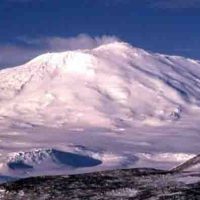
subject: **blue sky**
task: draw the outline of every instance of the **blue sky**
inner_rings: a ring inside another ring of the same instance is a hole
[[[60,51],[79,48],[91,48],[105,42],[119,39],[131,43],[132,45],[156,52],[171,54],[175,54],[193,58],[200,59],[200,0],[0,0],[0,68],[17,65],[22,63],[42,53],[49,51]]]

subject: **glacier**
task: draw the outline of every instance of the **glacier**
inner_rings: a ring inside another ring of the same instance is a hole
[[[20,66],[0,70],[0,140],[1,144],[0,153],[0,177],[23,177],[50,174],[69,174],[80,173],[117,168],[140,167],[152,167],[164,169],[170,169],[199,154],[200,128],[199,124],[200,110],[200,61],[178,56],[164,55],[143,50],[122,42],[114,42],[109,44],[105,44],[93,49],[80,50],[57,53],[49,53],[39,56],[27,63]],[[69,155],[90,160],[92,164],[86,166],[82,163],[75,167],[67,164],[66,159],[72,159]],[[62,159],[55,157],[55,152],[62,152]],[[41,154],[46,155],[45,159],[39,159]],[[9,167],[12,159],[12,166],[18,167]],[[93,162],[98,163],[93,166]]]

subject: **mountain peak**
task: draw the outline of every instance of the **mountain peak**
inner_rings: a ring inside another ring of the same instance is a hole
[[[6,116],[6,118],[16,118],[23,121],[30,121],[35,124],[40,124],[50,126],[62,126],[72,124],[86,124],[92,126],[125,126],[134,123],[145,123],[153,125],[177,120],[181,119],[185,112],[195,106],[198,108],[200,104],[200,99],[199,86],[193,87],[194,84],[198,85],[200,81],[200,64],[181,57],[175,57],[165,56],[158,54],[152,54],[141,49],[135,48],[126,43],[120,42],[113,42],[115,43],[106,44],[91,50],[84,50],[68,51],[60,53],[50,53],[44,54],[36,58],[24,65],[11,69],[2,70],[0,73],[0,116]]]
[[[54,53],[56,52],[46,53],[41,55],[35,58],[28,63],[41,62],[48,63],[50,62],[60,64],[61,60],[64,60],[71,57],[77,57],[78,60],[79,58],[80,57],[90,54],[92,57],[93,53],[100,52],[107,52],[112,51],[112,53],[115,52],[125,53],[129,52],[134,51],[134,52],[139,51],[147,54],[147,52],[142,49],[134,47],[127,43],[123,42],[116,41],[111,43],[103,44],[93,49],[73,50],[62,52]]]

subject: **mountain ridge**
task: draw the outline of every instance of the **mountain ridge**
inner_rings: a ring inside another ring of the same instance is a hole
[[[21,66],[0,71],[0,103],[4,108],[0,109],[0,116],[15,117],[25,114],[23,118],[36,114],[33,118],[41,118],[39,124],[49,124],[57,118],[61,119],[59,124],[75,124],[80,123],[84,124],[106,126],[106,127],[121,123],[121,126],[137,121],[143,122],[152,125],[154,125],[169,121],[175,121],[181,118],[182,112],[190,109],[191,105],[199,107],[200,103],[200,66],[199,62],[181,57],[164,55],[147,52],[141,49],[132,47],[128,43],[117,42],[104,45],[91,50],[85,50],[69,51],[61,53],[50,53],[42,55]],[[52,117],[52,112],[57,113]],[[69,110],[63,113],[63,109]],[[116,113],[120,116],[115,117]],[[49,116],[45,116],[47,112]]]

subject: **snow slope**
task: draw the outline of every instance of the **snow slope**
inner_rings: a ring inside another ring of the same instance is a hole
[[[0,102],[1,106],[0,115],[4,118],[12,120],[12,118],[16,119],[21,122],[27,123],[31,122],[37,125],[44,125],[52,126],[52,120],[54,126],[61,126],[68,124],[108,126],[115,125],[121,123],[129,123],[136,121],[151,123],[154,121],[176,120],[193,105],[199,106],[200,94],[199,90],[200,82],[200,62],[174,56],[172,57],[156,54],[151,54],[140,49],[133,48],[126,43],[117,43],[108,44],[92,50],[45,54],[36,58],[23,66],[2,70],[0,74]]]
[[[81,145],[88,148],[92,147],[99,156],[97,160],[111,163],[113,158],[113,164],[108,166],[126,166],[130,163],[137,167],[146,163],[155,166],[159,159],[159,166],[167,167],[186,160],[187,157],[198,153],[198,143],[192,146],[192,141],[197,142],[200,138],[198,132],[198,123],[200,100],[200,61],[174,56],[163,55],[149,52],[133,47],[126,43],[115,42],[89,50],[68,51],[61,53],[50,53],[42,55],[21,66],[0,70],[0,140],[2,144],[0,152],[3,175],[5,171],[9,175],[4,163],[9,163],[9,155],[16,152],[34,152],[34,148],[47,148],[51,151],[60,151],[63,147],[67,153],[69,144]],[[177,144],[178,140],[188,144],[188,148]],[[181,135],[184,130],[188,130],[189,135]],[[92,151],[90,159],[96,159]],[[185,159],[179,159],[180,155],[186,155]],[[169,143],[169,137],[174,138],[173,142]],[[106,143],[106,139],[111,141],[110,146]],[[93,142],[88,142],[94,134]],[[120,144],[121,152],[117,150]],[[124,135],[115,137],[119,133]],[[153,145],[159,140],[156,147]],[[101,148],[101,154],[99,150],[99,144]],[[84,149],[80,156],[85,153]],[[70,150],[74,153],[74,148]],[[135,151],[130,153],[130,149]],[[168,140],[160,141],[165,138]]]
[[[200,155],[196,155],[198,156],[192,157],[192,158],[187,160],[187,161],[176,167],[171,170],[176,172],[189,171],[200,171]]]

